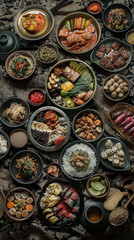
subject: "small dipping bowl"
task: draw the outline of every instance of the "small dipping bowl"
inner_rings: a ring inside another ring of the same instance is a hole
[[[46,95],[42,90],[38,89],[33,89],[33,90],[29,92],[28,97],[28,101],[29,105],[33,106],[31,107],[35,107],[42,106],[43,105],[46,99]],[[31,101],[31,95],[34,93],[40,93],[43,97],[43,98],[42,102],[38,103],[35,103]]]
[[[97,0],[96,1],[92,0],[94,1],[89,1],[86,6],[87,12],[90,13],[90,14],[95,16],[100,14],[102,11],[102,3],[101,2]],[[94,4],[98,5],[98,10],[94,11],[90,10],[89,8],[90,6],[94,6]]]
[[[130,44],[133,46],[134,46],[134,29],[132,29],[128,31],[125,36],[125,40]],[[133,34],[133,43],[129,42],[128,39],[128,38],[130,34]]]
[[[48,177],[52,178],[56,178],[61,176],[62,171],[60,165],[57,163],[51,163],[47,165],[45,169],[45,171]],[[51,166],[55,166],[59,169],[59,173],[58,176],[52,176],[52,175],[48,173],[48,168]]]
[[[59,52],[57,47],[56,46],[56,45],[49,43],[50,44],[45,44],[41,45],[38,49],[38,60],[43,64],[50,64],[54,63],[57,59],[59,55]],[[40,52],[43,47],[47,47],[53,50],[54,52],[54,59],[50,61],[44,61],[46,60],[43,61],[40,57]]]
[[[89,206],[86,210],[85,214],[86,218],[87,221],[92,224],[96,225],[100,223],[103,217],[103,214],[101,208],[98,206]]]
[[[89,195],[95,198],[100,199],[105,197],[109,194],[110,188],[110,184],[109,180],[105,175],[101,174],[95,174],[91,176],[87,181],[86,188]],[[92,194],[89,190],[89,185],[94,177],[94,182],[96,178],[96,182],[97,180],[98,182],[97,177],[99,177],[103,180],[105,181],[106,178],[107,187],[106,192],[105,190],[104,194],[100,195],[96,195]]]
[[[27,133],[25,130],[21,129],[17,129],[13,130],[10,134],[9,139],[10,137],[10,142],[12,146],[12,147],[20,149],[21,148],[25,147],[28,142],[28,138]]]

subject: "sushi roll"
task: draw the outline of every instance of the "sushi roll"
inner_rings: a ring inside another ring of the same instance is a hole
[[[57,216],[52,216],[47,220],[52,224],[54,224],[59,221],[59,218],[55,217]]]
[[[77,192],[73,192],[70,196],[70,198],[74,201],[76,201],[79,196]]]
[[[69,198],[72,193],[72,190],[70,189],[68,189],[65,194],[63,198],[65,199]]]
[[[111,149],[113,147],[113,143],[109,138],[105,143],[105,145],[107,149]]]
[[[67,220],[71,221],[75,221],[74,220],[76,217],[76,215],[71,213],[68,213],[67,218]]]
[[[57,212],[63,208],[63,205],[60,203],[54,207],[53,210],[55,212]]]
[[[74,200],[70,199],[72,198],[67,198],[69,199],[65,200],[65,203],[71,208],[73,208],[74,204]]]
[[[76,213],[75,214],[79,211],[80,207],[76,205],[76,206],[73,207],[72,212],[72,213]]]
[[[61,197],[62,195],[63,197],[69,188],[68,187],[64,185],[61,193]]]
[[[58,215],[59,219],[62,219],[68,215],[66,214],[68,214],[66,209],[61,209],[57,214],[57,217]]]

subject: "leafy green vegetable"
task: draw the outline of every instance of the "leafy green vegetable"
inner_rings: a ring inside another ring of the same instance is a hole
[[[29,61],[25,58],[20,56],[16,56],[12,59],[11,68],[11,69],[13,72],[14,73],[18,76],[20,77],[24,77],[26,74],[30,66],[30,65]]]

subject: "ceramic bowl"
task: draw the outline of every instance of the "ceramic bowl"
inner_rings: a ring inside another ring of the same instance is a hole
[[[125,36],[125,40],[128,41],[126,42],[134,46],[134,42],[133,44],[129,42],[127,38],[128,38],[129,34],[134,33],[134,29],[132,29],[128,31]]]
[[[95,142],[101,138],[104,132],[104,126],[105,126],[103,118],[99,112],[95,110],[91,109],[86,109],[84,110],[83,110],[78,113],[77,114],[74,118],[72,123],[72,127],[74,134],[76,137],[77,138],[80,140],[91,143]],[[83,139],[79,137],[75,130],[75,128],[76,120],[80,117],[85,114],[90,114],[88,113],[93,113],[95,115],[101,120],[102,124],[101,129],[102,127],[102,131],[96,139],[90,140]]]
[[[5,198],[4,205],[4,209],[7,216],[12,220],[18,222],[22,222],[28,220],[34,213],[36,209],[37,203],[36,204],[36,199],[34,195],[29,189],[22,187],[16,187],[18,188],[14,188],[9,191]],[[20,193],[22,192],[25,191],[29,193],[29,194],[34,200],[33,210],[29,213],[27,217],[18,219],[18,218],[13,215],[10,214],[7,208],[7,200],[9,196],[13,193],[17,192],[17,193],[21,192]]]
[[[130,90],[130,84],[127,78],[126,78],[122,75],[118,74],[114,74],[109,76],[105,79],[105,80],[103,84],[103,93],[106,97],[107,98],[112,101],[116,102],[124,100],[129,94]],[[105,92],[104,88],[107,82],[115,76],[116,75],[118,75],[120,78],[121,79],[128,84],[128,91],[125,95],[124,93],[124,97],[120,98],[115,98],[115,99],[110,96],[110,94]]]
[[[59,172],[59,173],[57,177],[60,177],[62,173],[61,167],[58,163],[54,162],[53,162],[49,164],[48,164],[45,169],[45,171],[48,177],[54,179],[52,178],[56,178],[56,177],[51,175],[51,174],[48,173],[48,167],[52,165],[56,166],[57,168],[58,166]]]
[[[104,198],[109,194],[110,188],[110,184],[109,180],[105,175],[101,174],[94,174],[96,175],[92,175],[87,181],[86,187],[88,194],[92,197],[97,198],[95,199],[100,199]],[[102,195],[98,196],[91,194],[91,192],[89,190],[89,183],[91,182],[92,178],[99,176],[103,179],[105,180],[106,178],[108,185],[106,192]]]
[[[91,0],[93,1],[89,1],[86,6],[86,8],[89,14],[94,15],[92,16],[97,16],[98,15],[102,12],[102,3],[100,1],[96,0]],[[92,12],[89,10],[89,6],[92,4],[98,4],[101,8],[101,10],[98,12]]]
[[[43,105],[44,105],[44,104],[46,100],[46,94],[40,89],[34,89],[30,91],[28,95],[28,101],[29,105],[31,105],[33,107],[39,107]],[[33,103],[30,99],[31,95],[35,92],[38,92],[42,94],[44,98],[42,102],[40,103]]]
[[[5,65],[6,71],[9,76],[13,79],[15,80],[22,81],[27,79],[31,77],[35,71],[36,65],[36,61],[32,54],[28,53],[30,52],[24,51],[17,51],[15,52],[10,55],[9,56],[6,60]],[[9,64],[10,60],[17,54],[17,55],[21,54],[22,55],[30,58],[33,65],[32,71],[27,75],[23,77],[17,77],[12,74],[11,73],[9,70]]]
[[[51,43],[47,43],[49,44],[44,44],[39,47],[38,50],[38,60],[43,64],[51,64],[55,62],[58,58],[59,54],[59,51],[57,47],[55,47],[57,46]],[[49,62],[41,60],[40,56],[39,55],[40,51],[43,46],[45,46],[51,49],[55,52],[55,58],[51,61]]]
[[[0,113],[0,119],[4,125],[5,125],[11,128],[15,128],[23,126],[27,121],[29,117],[30,113],[30,108],[27,102],[20,98],[16,97],[12,97],[10,98],[9,98],[3,102],[2,106],[1,104]],[[20,104],[25,107],[25,109],[27,113],[25,119],[23,121],[19,123],[14,123],[7,120],[9,119],[7,119],[3,116],[3,112],[6,111],[4,110],[10,107],[13,102],[14,104],[14,102],[18,104]]]
[[[4,157],[5,158],[9,151],[10,147],[10,140],[8,136],[4,131],[0,129],[0,135],[4,136],[4,137],[7,141],[7,150],[4,154],[0,154],[0,159],[1,161]]]

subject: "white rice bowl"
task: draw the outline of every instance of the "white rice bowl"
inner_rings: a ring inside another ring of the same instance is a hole
[[[62,158],[62,166],[64,170],[67,174],[68,175],[72,177],[79,178],[83,178],[91,174],[94,170],[96,166],[97,162],[96,155],[95,157],[95,152],[87,145],[83,143],[78,143],[80,144],[75,144],[72,146],[66,149],[64,154]],[[77,169],[76,168],[71,166],[70,161],[70,157],[71,159],[72,152],[76,151],[77,150],[81,150],[87,152],[90,158],[90,162],[86,171],[77,171]]]

